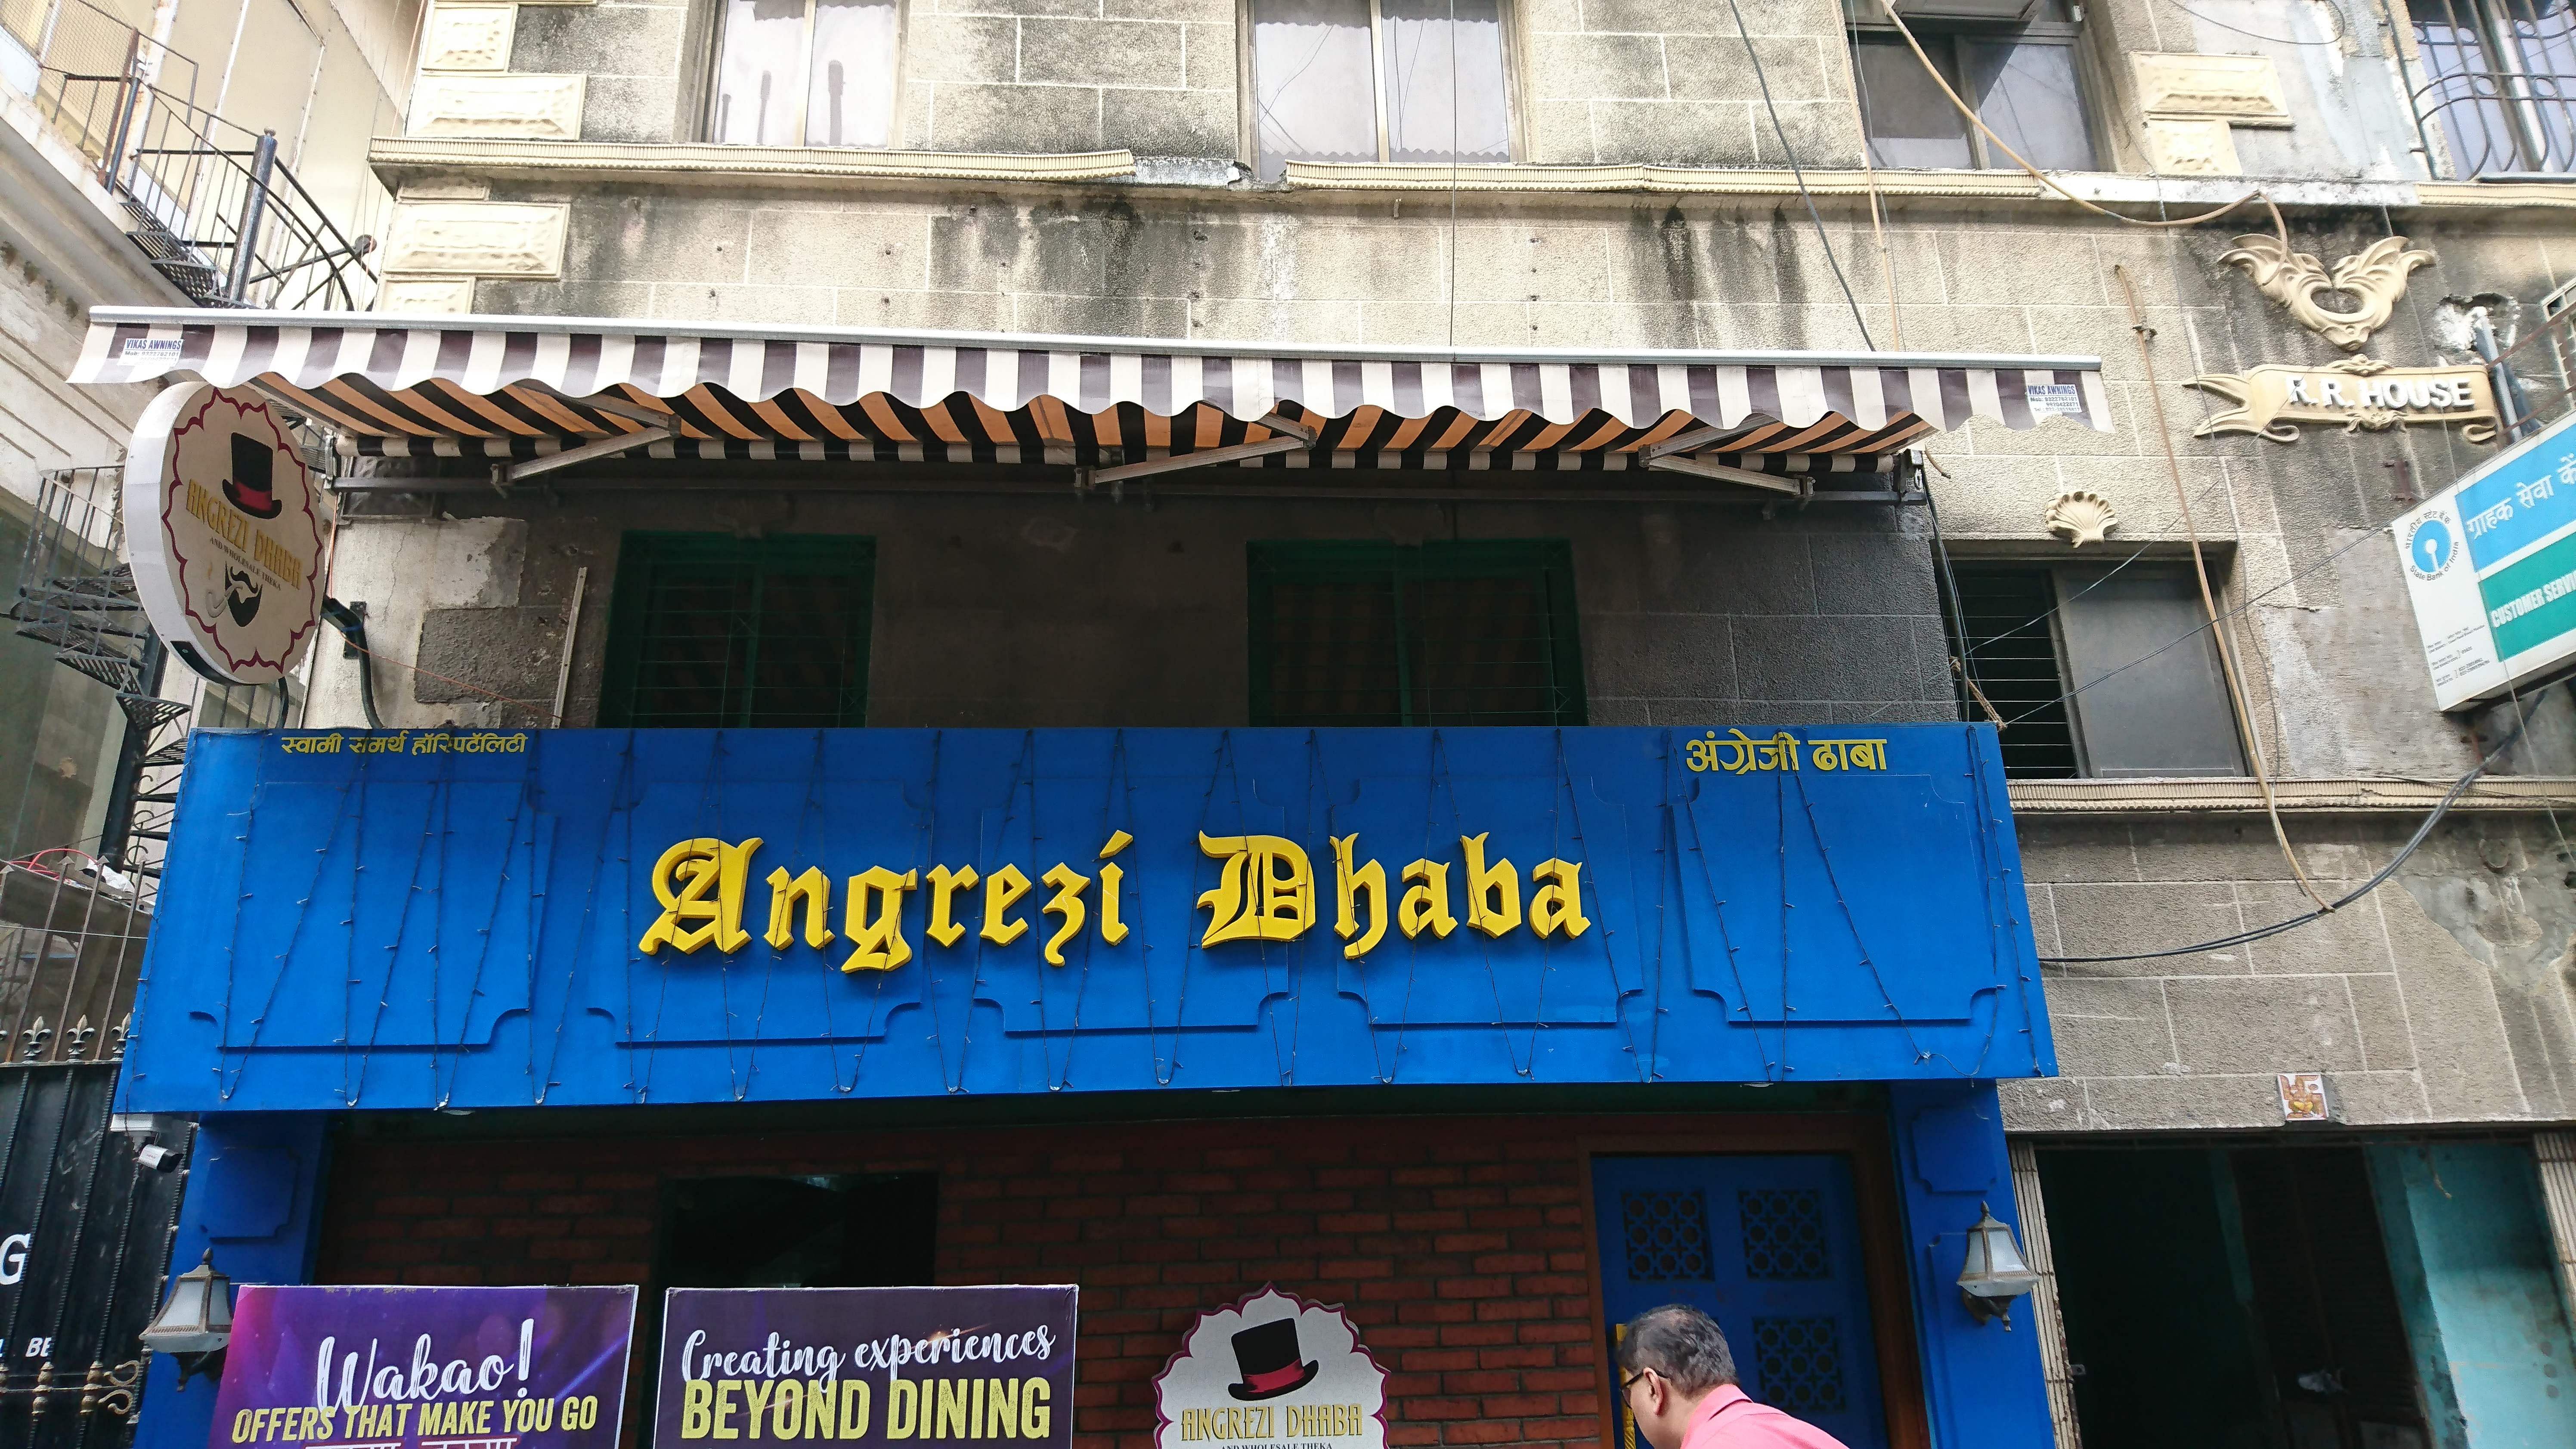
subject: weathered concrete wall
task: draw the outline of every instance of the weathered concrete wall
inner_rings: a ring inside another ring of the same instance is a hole
[[[1525,0],[1506,9],[1517,160],[1540,163],[1654,163],[1696,166],[1858,167],[1862,148],[1843,6],[1836,0],[1791,0],[1731,9],[1676,0]],[[1232,0],[927,0],[907,8],[898,64],[897,148],[1038,154],[1125,146],[1141,156],[1248,161],[1240,9]],[[2151,120],[2131,80],[2131,55],[2183,53],[2255,57],[2270,64],[2289,112],[2279,121],[2233,126],[2233,149],[2246,175],[2336,179],[2412,177],[2414,129],[2392,103],[2398,90],[2380,14],[2362,0],[2282,12],[2274,5],[2228,0],[2198,18],[2148,0],[2113,0],[2090,7],[2081,54],[2101,170],[2158,170],[2144,133]],[[665,142],[702,140],[717,7],[704,0],[611,0],[587,7],[522,7],[507,64],[514,74],[588,76],[579,135],[589,141]],[[1875,19],[1875,0],[1854,9]]]
[[[2012,1130],[2049,1132],[2279,1126],[2276,1072],[2322,1070],[2341,1120],[2353,1125],[2568,1119],[2576,1106],[2576,852],[2546,815],[2476,815],[2447,821],[2386,887],[2322,921],[2250,945],[2168,958],[2047,967],[2044,979],[2063,1077],[2008,1086],[2004,1098]],[[2043,956],[2078,956],[2187,946],[2311,910],[2261,817],[2145,817],[2124,821],[2067,820],[2019,815],[2034,930]],[[2290,817],[2289,833],[2320,892],[2337,899],[2393,859],[2417,819],[2388,816]]]
[[[1921,511],[1829,503],[1767,521],[1749,506],[1327,504],[1164,498],[1152,506],[1035,498],[936,499],[748,493],[608,501],[575,495],[562,508],[436,523],[365,522],[345,533],[337,596],[368,601],[376,647],[446,679],[380,670],[378,701],[388,723],[537,723],[534,712],[492,702],[475,690],[542,704],[551,695],[575,569],[591,568],[568,724],[594,719],[611,581],[623,529],[871,535],[877,549],[869,724],[970,726],[1205,726],[1243,723],[1250,698],[1245,647],[1246,545],[1257,540],[1389,540],[1558,537],[1572,542],[1590,718],[1597,725],[1737,721],[1917,721],[1953,716]],[[355,721],[355,669],[327,645],[319,653],[312,718]]]

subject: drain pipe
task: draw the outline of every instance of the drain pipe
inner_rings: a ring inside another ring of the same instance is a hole
[[[375,701],[372,667],[373,655],[367,644],[365,629],[366,603],[346,604],[326,596],[320,608],[321,617],[344,636],[344,657],[354,657],[358,664],[361,703],[368,728],[378,730],[385,729]]]

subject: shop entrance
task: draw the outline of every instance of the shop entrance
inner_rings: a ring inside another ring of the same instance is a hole
[[[1855,1449],[1884,1449],[1888,1442],[1856,1195],[1849,1160],[1837,1154],[1597,1157],[1592,1174],[1604,1307],[1612,1331],[1639,1312],[1668,1303],[1690,1304],[1715,1318],[1729,1340],[1745,1393],[1817,1425]],[[1630,1449],[1635,1436],[1622,1408],[1622,1449]]]

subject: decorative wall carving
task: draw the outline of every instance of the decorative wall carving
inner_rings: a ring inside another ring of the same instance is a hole
[[[410,114],[410,134],[417,136],[481,137],[529,140],[579,140],[586,78],[580,75],[501,74],[497,75],[423,74],[416,84]]]
[[[2090,490],[2075,489],[2062,492],[2045,509],[2045,523],[2050,532],[2077,549],[2088,543],[2103,543],[2110,530],[2118,526],[2119,520],[2109,500]]]
[[[2265,364],[2239,374],[2201,375],[2188,384],[2223,397],[2238,406],[2210,416],[2193,434],[2253,433],[2275,442],[2294,443],[2301,435],[2300,424],[2340,424],[2347,434],[2428,423],[2460,426],[2463,440],[2477,444],[2495,439],[2499,418],[2495,397],[2483,367],[2396,368],[2371,358],[2346,358],[2322,368]]]
[[[2242,267],[2262,294],[2283,305],[2297,321],[2347,351],[2360,349],[2372,333],[2388,322],[2413,270],[2436,262],[2432,252],[2411,248],[2408,239],[2397,235],[2381,239],[2359,253],[2341,258],[2327,269],[2314,254],[2289,251],[2276,235],[2254,234],[2235,237],[2236,246],[2220,256],[2221,263]],[[2329,309],[2318,302],[2322,294],[2344,293],[2360,300],[2360,307],[2349,311]]]
[[[2130,55],[2142,110],[2151,118],[2209,118],[2240,125],[2287,128],[2293,123],[2273,59],[2263,56],[2150,53]]]
[[[437,201],[397,203],[389,227],[383,260],[389,275],[554,277],[560,275],[569,211],[567,204]]]

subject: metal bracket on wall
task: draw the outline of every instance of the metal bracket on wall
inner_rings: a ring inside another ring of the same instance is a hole
[[[1116,485],[1132,479],[1226,463],[1313,447],[1318,434],[1312,427],[1272,412],[1260,418],[1253,424],[1280,435],[1263,441],[1232,445],[1106,468],[1076,469],[1075,491],[1085,496],[1102,484]]]

